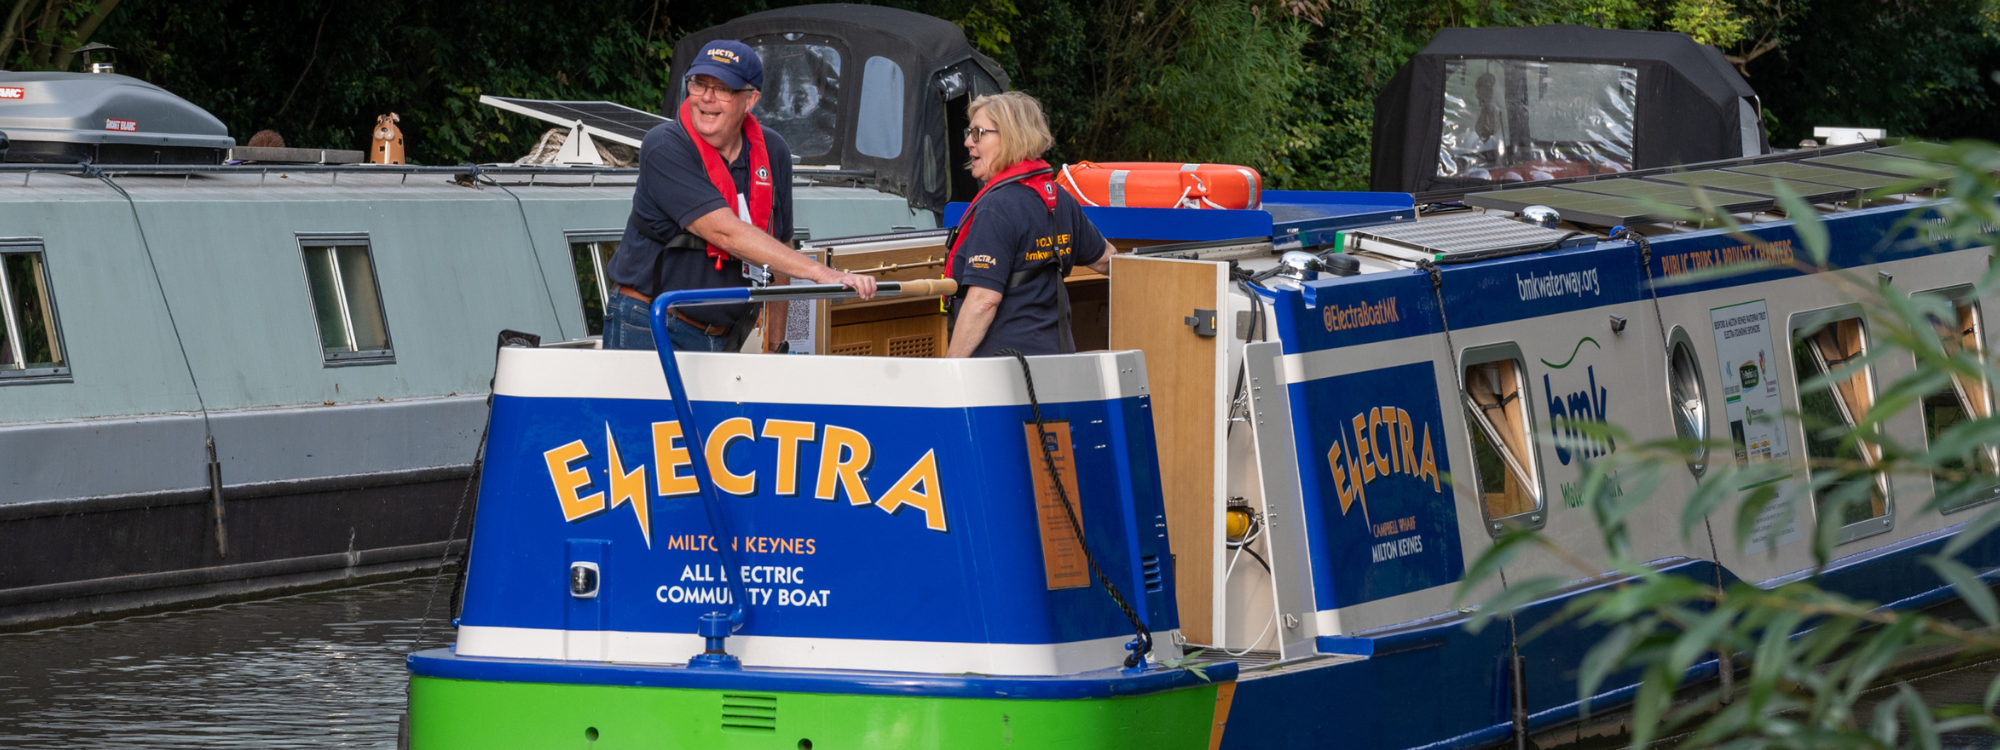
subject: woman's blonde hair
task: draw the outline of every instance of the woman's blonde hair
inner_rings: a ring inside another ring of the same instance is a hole
[[[991,153],[996,173],[1029,159],[1038,158],[1053,146],[1053,139],[1040,103],[1033,97],[1018,90],[978,97],[969,104],[967,115],[968,121],[979,112],[986,111],[996,126],[1001,146]]]

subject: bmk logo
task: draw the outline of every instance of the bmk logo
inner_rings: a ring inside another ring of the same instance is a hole
[[[1557,457],[1562,464],[1569,465],[1573,456],[1583,459],[1596,458],[1616,450],[1615,442],[1608,435],[1601,439],[1586,434],[1572,426],[1564,426],[1562,422],[1606,422],[1608,389],[1599,386],[1594,376],[1594,367],[1586,366],[1586,387],[1562,397],[1557,396],[1548,374],[1544,375],[1544,392],[1553,431],[1559,439],[1555,446]]]
[[[1557,438],[1555,447],[1558,460],[1564,465],[1571,464],[1572,457],[1587,459],[1605,455],[1616,450],[1615,442],[1607,436],[1601,439],[1587,435],[1581,430],[1561,424],[1565,422],[1607,422],[1608,389],[1599,386],[1595,378],[1594,367],[1586,366],[1584,387],[1559,397],[1549,374],[1543,375],[1543,392],[1551,425],[1552,435]],[[1576,362],[1585,343],[1601,350],[1602,346],[1592,338],[1587,336],[1579,339],[1567,360],[1561,363],[1553,363],[1545,359],[1540,362],[1552,370],[1564,370]]]

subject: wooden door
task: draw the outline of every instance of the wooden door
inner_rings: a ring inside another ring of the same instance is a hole
[[[1173,554],[1181,629],[1190,643],[1217,643],[1217,614],[1222,611],[1224,590],[1216,581],[1223,562],[1222,518],[1224,510],[1222,460],[1226,410],[1224,389],[1226,348],[1218,336],[1199,333],[1186,319],[1204,310],[1212,332],[1225,316],[1217,313],[1226,294],[1227,265],[1215,262],[1116,256],[1112,260],[1110,298],[1110,349],[1143,351],[1151,400],[1168,531]]]

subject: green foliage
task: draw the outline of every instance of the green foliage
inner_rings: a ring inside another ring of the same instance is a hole
[[[1389,78],[1441,27],[1571,23],[1614,28],[1677,29],[1719,46],[1745,65],[1762,96],[1774,144],[1794,143],[1816,125],[1880,126],[1900,136],[2000,138],[1991,73],[2000,63],[2000,0],[1279,0],[885,0],[888,4],[948,19],[1049,108],[1058,161],[1148,159],[1242,163],[1262,169],[1271,188],[1364,189],[1368,181],[1375,98]],[[728,3],[715,0],[586,0],[557,4],[512,0],[479,3],[214,0],[0,0],[0,12],[21,11],[0,40],[0,58],[10,69],[74,69],[66,50],[89,40],[121,47],[121,71],[164,86],[218,115],[239,140],[268,127],[299,147],[364,148],[377,115],[399,112],[412,162],[509,161],[524,154],[544,125],[476,104],[479,94],[611,101],[657,111],[668,82],[672,41],[691,31],[792,0]]]
[[[154,82],[212,111],[240,142],[259,129],[276,129],[294,146],[365,149],[377,115],[398,112],[412,163],[513,160],[526,152],[545,125],[476,103],[480,94],[561,99],[603,99],[657,111],[672,47],[663,3],[592,1],[553,4],[516,0],[476,3],[249,2],[242,0],[189,0],[173,3],[134,2],[120,5],[97,39],[121,48],[120,71]]]
[[[1731,6],[1721,0],[1675,0],[1669,10],[1669,17],[1666,23],[1667,28],[1686,34],[1701,43],[1723,48],[1734,46],[1746,38],[1750,19],[1737,15]]]
[[[1270,20],[1245,3],[1228,0],[1204,0],[1162,8],[1170,23],[1185,24],[1179,39],[1167,46],[1173,55],[1158,60],[1147,56],[1135,62],[1130,76],[1134,82],[1117,102],[1103,102],[1097,131],[1088,136],[1119,158],[1152,161],[1194,161],[1244,164],[1270,172],[1292,139],[1284,126],[1292,95],[1305,69],[1298,55],[1307,35],[1303,25],[1284,19]]]
[[[1014,38],[1036,43],[1016,44],[1000,57],[1017,88],[1037,95],[1049,109],[1058,145],[1052,156],[1063,161],[1159,160],[1224,162],[1250,165],[1268,173],[1284,171],[1284,155],[1303,144],[1292,119],[1295,94],[1310,70],[1300,52],[1308,39],[1307,26],[1275,6],[1241,0],[1197,0],[1181,3],[1152,0],[1109,0],[1101,4],[1047,0],[1023,3],[1023,28]]]
[[[1470,565],[1461,598],[1497,579],[1501,571],[1530,553],[1565,562],[1587,577],[1611,572],[1620,582],[1581,594],[1522,641],[1562,628],[1581,627],[1604,633],[1578,666],[1579,699],[1586,701],[1611,686],[1612,675],[1639,675],[1641,682],[1631,708],[1631,748],[1680,732],[1685,746],[1746,748],[1937,747],[1943,733],[2000,730],[2000,680],[1993,681],[1983,706],[1930,706],[1905,684],[1868,712],[1863,693],[1882,684],[1913,649],[1949,647],[1973,657],[2000,652],[2000,605],[1984,580],[1958,557],[2000,527],[2000,506],[1946,519],[1937,525],[1964,524],[1949,543],[1920,561],[1961,598],[1976,620],[1962,624],[1849,597],[1822,588],[1820,575],[1834,555],[1844,518],[1865,510],[1868,491],[1893,476],[1902,487],[1941,487],[1922,512],[1933,513],[1956,507],[1968,494],[1994,488],[2000,473],[1961,458],[1983,446],[2000,445],[2000,417],[1964,415],[1924,443],[1906,444],[1880,425],[1958,382],[2000,382],[2000,364],[1990,353],[1945,344],[1960,337],[1955,309],[1940,296],[1902,292],[1872,277],[1828,268],[1830,236],[1813,211],[1785,193],[1804,251],[1794,265],[1833,286],[1862,309],[1870,339],[1866,354],[1811,376],[1816,367],[1800,366],[1804,394],[1887,360],[1914,361],[1915,369],[1878,368],[1886,376],[1872,405],[1849,425],[1831,404],[1786,413],[1784,419],[1802,423],[1808,437],[1807,482],[1794,481],[1799,466],[1788,462],[1738,463],[1711,460],[1679,520],[1684,542],[1705,529],[1717,542],[1747,549],[1751,530],[1767,508],[1796,508],[1800,527],[1817,527],[1809,538],[1815,566],[1803,577],[1772,588],[1691,579],[1650,568],[1627,540],[1632,507],[1648,500],[1658,483],[1625,479],[1680,470],[1697,443],[1685,440],[1634,441],[1611,425],[1573,424],[1589,438],[1615,436],[1622,449],[1587,463],[1581,495],[1593,511],[1602,546],[1570,550],[1531,530],[1505,536]],[[1909,243],[1939,248],[1991,247],[1995,242],[2000,146],[1961,142],[1932,156],[1956,166],[1925,166],[1915,181],[1882,192],[1901,192],[1929,180],[1944,180],[1953,199],[1910,214],[1904,226],[1928,228]],[[1519,607],[1548,593],[1556,575],[1519,582],[1510,579],[1480,607],[1468,629],[1510,618]],[[1698,662],[1719,658],[1733,680],[1694,686],[1685,682]],[[1991,264],[1972,293],[1991,294],[2000,275]],[[1767,264],[1746,264],[1717,271],[1728,275],[1769,269]],[[1598,479],[1614,474],[1625,483],[1624,492],[1609,492]],[[1710,456],[1726,456],[1733,446],[1725,441],[1707,446]],[[1721,533],[1732,517],[1737,534]]]
[[[2000,44],[1996,44],[1989,0],[1811,0],[1809,11],[1796,13],[1786,21],[1781,48],[1748,63],[1749,82],[1757,89],[1765,108],[1778,114],[1768,138],[1774,146],[1790,147],[1811,136],[1813,126],[1881,127],[1896,135],[1941,140],[1969,137],[2000,141],[2000,125],[1991,114],[2000,88],[1988,77],[2000,64]]]

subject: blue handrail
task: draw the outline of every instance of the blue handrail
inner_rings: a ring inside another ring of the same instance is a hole
[[[669,308],[682,305],[740,303],[751,302],[751,288],[717,288],[674,291],[661,294],[653,302],[650,316],[651,330],[690,460],[723,567],[723,576],[728,584],[732,607],[727,617],[732,633],[745,625],[747,593],[742,585],[732,546],[726,532],[729,527],[713,481],[702,443],[702,431],[696,423],[666,326]]]

